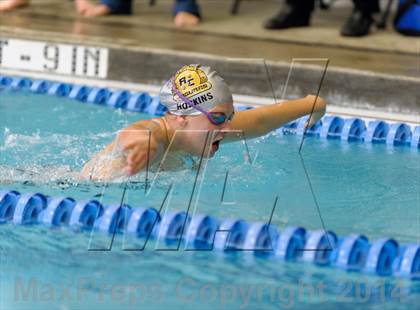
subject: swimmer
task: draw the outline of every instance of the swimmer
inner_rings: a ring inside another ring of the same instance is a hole
[[[226,83],[217,73],[207,66],[195,65],[188,65],[183,67],[169,80],[164,84],[160,91],[160,102],[168,108],[168,112],[162,117],[139,121],[121,130],[115,140],[103,150],[92,158],[84,167],[82,171],[82,177],[102,181],[109,180],[124,176],[132,176],[146,169],[156,170],[160,164],[160,169],[172,170],[182,167],[186,158],[197,157],[212,157],[218,151],[220,144],[262,136],[290,122],[313,112],[306,126],[313,126],[326,112],[326,103],[322,98],[310,95],[300,99],[283,102],[242,111],[234,111],[232,95]]]

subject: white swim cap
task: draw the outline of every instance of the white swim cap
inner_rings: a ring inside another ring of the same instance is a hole
[[[218,105],[222,104],[233,103],[232,95],[226,83],[215,71],[211,71],[211,67],[192,64],[185,66],[178,70],[174,77],[167,81],[162,87],[160,91],[160,102],[167,107],[170,113],[177,115],[199,115],[201,112],[195,109],[185,102],[173,91],[174,87],[193,104],[198,106],[206,111],[208,111]]]

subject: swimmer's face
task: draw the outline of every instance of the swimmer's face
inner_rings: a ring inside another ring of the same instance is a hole
[[[230,128],[229,126],[230,122],[228,121],[220,125],[213,125],[205,114],[201,114],[194,116],[188,116],[184,117],[185,124],[184,122],[182,130],[185,130],[184,142],[184,150],[195,156],[202,156],[202,154],[206,157],[212,157],[219,150],[219,144],[224,138],[225,134]],[[233,104],[225,104],[219,105],[210,110],[209,112],[223,112],[228,118],[234,111]]]

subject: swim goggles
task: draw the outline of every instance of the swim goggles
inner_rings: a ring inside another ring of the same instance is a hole
[[[190,100],[181,93],[177,88],[174,79],[171,79],[172,83],[172,88],[175,93],[180,99],[191,107],[199,111],[206,116],[211,123],[215,125],[219,126],[233,119],[235,112],[232,112],[232,114],[228,116],[223,112],[209,112],[200,107],[196,105]]]

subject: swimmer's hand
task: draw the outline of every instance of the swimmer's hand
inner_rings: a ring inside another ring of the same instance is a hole
[[[310,99],[314,105],[314,109],[312,114],[306,124],[306,128],[310,128],[311,127],[315,124],[325,115],[326,109],[326,102],[320,97],[318,97],[313,95],[309,95],[306,97],[309,101]]]
[[[154,137],[153,133],[147,130],[133,129],[133,127],[128,127],[120,132],[116,141],[120,150],[126,154],[126,160],[124,170],[130,176],[137,174],[139,172],[148,168],[156,157],[158,153],[159,145],[156,138]]]
[[[146,169],[156,158],[160,148],[154,135],[150,130],[138,127],[134,124],[119,132],[117,138],[100,152],[94,156],[90,161],[85,164],[80,174],[81,179],[94,180],[103,182],[134,175],[141,171]]]

